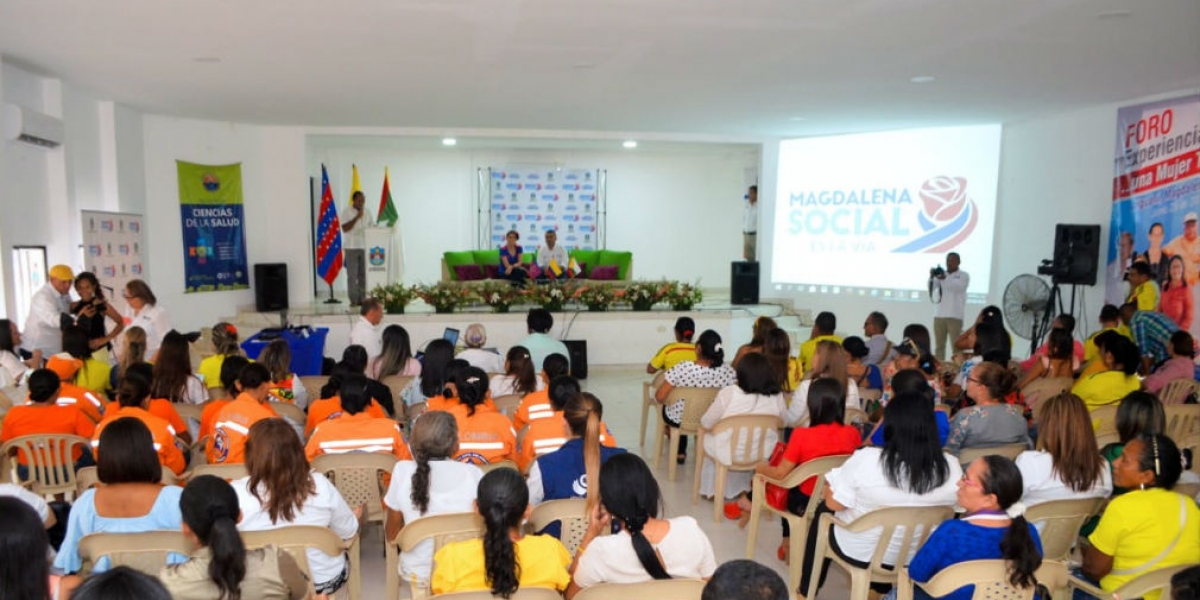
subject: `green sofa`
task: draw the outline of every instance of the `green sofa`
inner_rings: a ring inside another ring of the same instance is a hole
[[[617,278],[608,282],[620,285],[632,282],[632,253],[627,251],[601,250],[571,250],[568,255],[583,267],[583,272],[575,279],[588,279],[593,268],[599,266],[617,266]],[[460,282],[455,266],[478,265],[484,272],[484,279],[478,281],[489,281],[488,267],[494,267],[497,271],[500,263],[499,249],[444,252],[441,263],[441,282]],[[537,253],[528,251],[522,254],[522,262],[527,265],[534,261]],[[465,280],[464,284],[474,283]]]

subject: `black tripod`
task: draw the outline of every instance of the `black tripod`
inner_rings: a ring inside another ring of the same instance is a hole
[[[1052,284],[1050,294],[1042,313],[1040,320],[1034,323],[1031,339],[1030,356],[1035,353],[1042,340],[1050,331],[1052,323],[1056,316],[1064,313],[1063,301],[1060,283],[1058,277],[1052,277]],[[1071,283],[1071,295],[1068,313],[1073,316],[1076,300],[1076,285]]]

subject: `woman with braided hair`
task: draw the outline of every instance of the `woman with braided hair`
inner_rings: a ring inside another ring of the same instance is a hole
[[[570,554],[558,539],[547,535],[523,535],[522,525],[529,517],[532,510],[523,476],[516,469],[502,468],[490,471],[481,479],[477,488],[476,509],[486,526],[483,538],[448,544],[435,553],[431,588],[434,595],[460,591],[489,590],[494,597],[510,598],[520,587],[542,587],[562,591],[571,580],[566,567],[571,561]]]
[[[456,420],[450,413],[443,411],[429,411],[415,420],[411,433],[410,448],[415,460],[398,462],[393,471],[389,488],[383,500],[386,508],[386,539],[393,540],[406,524],[424,516],[472,511],[477,487],[483,473],[476,466],[451,460],[458,448],[458,432]],[[415,588],[424,587],[430,576],[434,548],[433,539],[428,539],[400,555],[399,574]]]
[[[566,595],[569,600],[581,589],[602,583],[634,583],[657,579],[684,578],[709,578],[717,567],[710,541],[692,517],[660,518],[662,507],[661,493],[652,473],[644,461],[636,455],[625,453],[610,457],[600,469],[600,504],[591,510],[588,531],[576,554],[575,562],[572,566],[572,580]],[[609,536],[601,535],[611,528],[613,521],[621,527],[619,533]]]

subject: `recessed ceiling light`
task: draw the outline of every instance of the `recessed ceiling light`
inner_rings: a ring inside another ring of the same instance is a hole
[[[935,77],[927,75],[917,76],[910,78],[910,82],[918,84],[929,83],[935,81]]]
[[[451,137],[447,137],[442,139],[442,144],[445,146],[456,146],[457,142],[456,138]]]
[[[623,147],[627,149],[633,149],[638,146],[638,142],[634,140],[627,140],[623,142]]]
[[[208,57],[199,57],[193,58],[193,61],[197,63],[220,63],[222,60],[218,57],[214,57],[210,56]]]

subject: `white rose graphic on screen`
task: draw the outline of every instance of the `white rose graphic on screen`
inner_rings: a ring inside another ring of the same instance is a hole
[[[967,205],[968,199],[966,194],[967,180],[961,177],[954,177],[940,176],[924,181],[919,194],[924,204],[925,212],[934,222],[947,222],[958,216]]]

